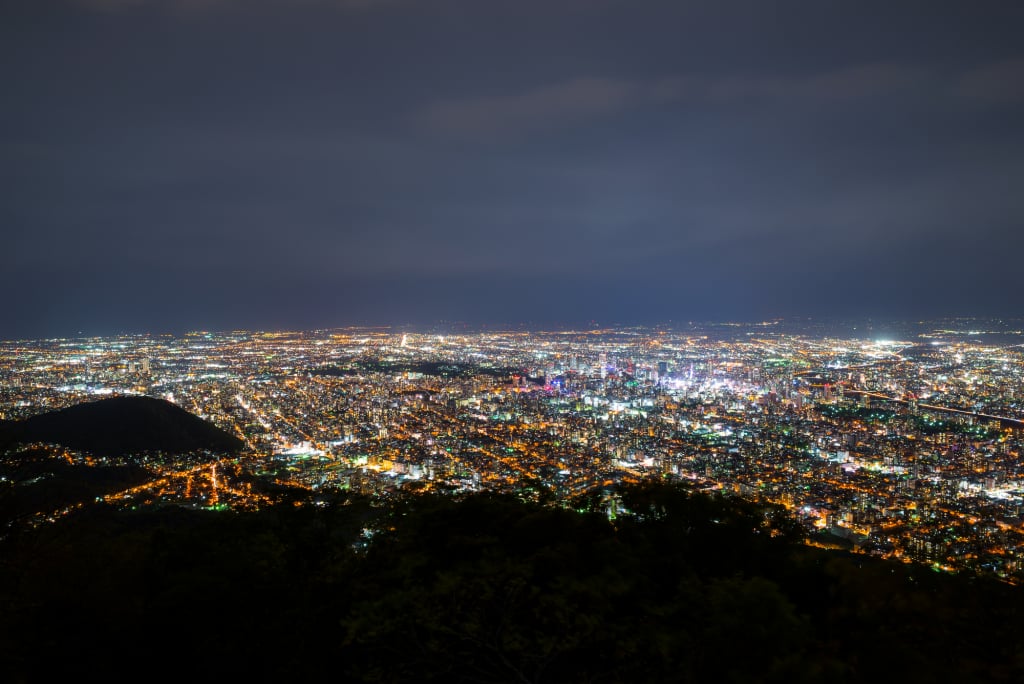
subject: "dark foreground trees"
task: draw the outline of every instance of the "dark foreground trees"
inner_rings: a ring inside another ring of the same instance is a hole
[[[693,495],[677,488],[653,485],[621,492],[627,514],[610,521],[602,514],[573,512],[489,494],[460,500],[419,495],[386,509],[355,498],[317,507],[291,505],[244,515],[173,510],[127,513],[104,509],[9,541],[3,549],[0,587],[0,655],[7,681],[48,681],[59,675],[90,679],[185,678],[192,680],[266,680],[534,682],[753,681],[1021,681],[1024,674],[1024,598],[1018,588],[800,546],[799,531],[780,512],[739,500]]]

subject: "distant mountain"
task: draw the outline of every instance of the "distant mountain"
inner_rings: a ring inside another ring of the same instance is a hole
[[[112,398],[81,404],[35,416],[22,421],[0,424],[0,445],[21,442],[47,442],[97,454],[120,455],[152,451],[171,453],[184,453],[203,450],[222,452],[237,452],[244,443],[234,436],[167,401],[146,397],[113,397]]]

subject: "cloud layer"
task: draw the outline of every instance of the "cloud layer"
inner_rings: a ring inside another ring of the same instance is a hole
[[[326,325],[358,320],[654,320],[774,315],[980,313],[1020,314],[1017,255],[1024,249],[1024,103],[1024,10],[1015,3],[988,3],[984,11],[910,2],[817,3],[552,1],[536,2],[277,0],[90,0],[16,4],[0,16],[1,73],[10,107],[0,109],[0,215],[7,259],[0,286],[12,293],[0,337],[65,331],[249,325]]]

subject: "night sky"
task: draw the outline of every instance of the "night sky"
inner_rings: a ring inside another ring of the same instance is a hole
[[[579,0],[0,0],[0,220],[2,243],[0,337],[236,328],[331,327],[349,324],[518,323],[539,326],[818,316],[911,318],[938,315],[1024,315],[1024,3],[1013,0],[938,1]]]

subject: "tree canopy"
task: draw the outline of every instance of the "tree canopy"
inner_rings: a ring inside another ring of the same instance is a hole
[[[938,575],[925,568],[802,546],[800,530],[780,509],[655,483],[617,491],[619,514],[610,521],[594,496],[592,510],[574,511],[491,493],[455,498],[419,494],[387,505],[361,498],[292,502],[255,513],[192,511],[170,508],[133,512],[101,507],[5,541],[0,559],[0,654],[13,681],[40,681],[83,673],[118,680],[160,673],[197,680],[281,677],[289,680],[522,682],[757,681],[1020,681],[1024,675],[1023,598],[1018,588],[980,579]]]

